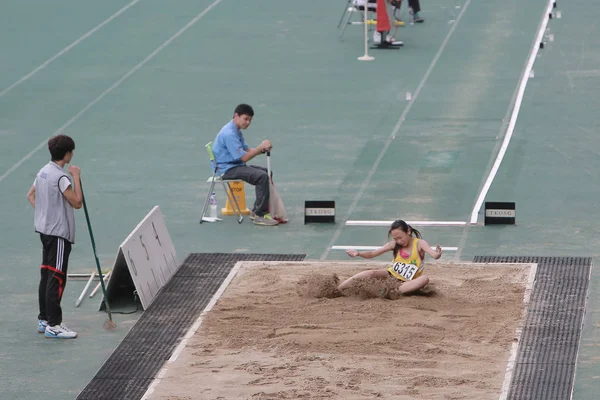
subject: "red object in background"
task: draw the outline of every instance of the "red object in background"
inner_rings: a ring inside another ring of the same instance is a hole
[[[377,9],[376,7],[377,23],[376,28],[378,32],[390,32],[391,28],[387,11],[385,0],[377,0]]]

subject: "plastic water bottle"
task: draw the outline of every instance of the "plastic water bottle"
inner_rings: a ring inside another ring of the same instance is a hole
[[[212,218],[217,218],[218,216],[218,205],[216,197],[216,194],[213,192],[210,197],[209,205],[210,205],[209,213],[209,217]]]

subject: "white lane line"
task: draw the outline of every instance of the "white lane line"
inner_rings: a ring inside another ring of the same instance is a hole
[[[385,145],[379,154],[367,176],[362,183],[360,188],[355,197],[348,211],[348,217],[352,214],[375,172],[389,147],[399,131],[405,120],[406,116],[412,107],[429,77],[436,65],[441,55],[471,2],[471,0],[467,0],[461,10],[455,22],[452,26],[445,38],[423,77],[412,98],[404,109],[398,120]],[[326,259],[333,245],[339,237],[343,229],[344,225],[340,225],[334,234],[323,254],[321,255],[320,260]]]
[[[0,97],[1,97],[33,76],[38,72],[69,51],[90,36],[133,6],[141,0],[134,0],[119,10],[104,21],[86,33],[78,39],[66,47],[29,73],[0,92]]]
[[[543,15],[536,37],[532,46],[532,50],[526,67],[521,78],[519,89],[507,131],[503,141],[502,145],[486,181],[479,194],[472,212],[470,222],[472,224],[476,224],[478,219],[478,215],[486,196],[497,173],[507,149],[513,133],[524,95],[525,89],[539,49],[539,46],[543,38],[544,33],[549,20],[549,15],[553,7],[554,0],[549,0],[548,5]]]
[[[575,351],[576,357],[574,363],[575,365],[579,365],[583,336],[583,330],[586,323],[586,319],[585,317],[581,319],[579,329],[580,335],[578,340],[576,352]],[[593,274],[593,258],[592,260],[589,273],[587,279],[587,287],[585,296],[585,300],[583,309],[588,311],[591,304],[590,293],[591,281]],[[573,378],[569,400],[573,400],[577,371],[576,367]]]
[[[223,0],[216,0],[195,17],[176,33],[167,40],[143,60],[129,71],[122,77],[86,106],[51,135],[54,136],[61,133],[82,115],[96,104],[103,98],[117,87],[142,67],[162,50],[197,22],[213,8]],[[42,148],[46,146],[48,139],[44,139],[38,146],[28,153],[20,160],[0,176],[0,183],[34,154]]]
[[[512,381],[514,370],[516,363],[516,358],[521,341],[522,331],[522,327],[517,327],[515,334],[515,341],[513,341],[511,348],[510,355],[505,372],[503,384],[499,400],[505,400],[508,398],[508,394]],[[535,282],[537,270],[537,263],[531,265],[528,278],[526,285],[523,302],[524,304],[524,309],[522,315],[522,320],[524,323],[526,316],[528,307]]]
[[[417,227],[424,226],[464,226],[468,223],[465,221],[404,221],[409,225]],[[349,220],[345,222],[347,226],[367,226],[388,227],[395,221],[375,220]]]
[[[355,246],[341,245],[335,245],[331,247],[331,250],[346,250],[350,249],[359,250],[375,250],[383,246],[369,246],[359,245]],[[450,251],[450,252],[459,250],[458,249],[458,247],[442,247],[443,252],[444,251]]]
[[[156,386],[160,383],[162,379],[166,374],[168,370],[167,365],[175,361],[186,346],[188,341],[198,330],[205,316],[213,307],[224,292],[239,270],[243,263],[243,262],[238,261],[232,269],[217,291],[213,296],[210,301],[187,332],[183,339],[174,351],[169,359],[163,365],[163,366],[142,397],[142,400],[147,400],[154,391]]]

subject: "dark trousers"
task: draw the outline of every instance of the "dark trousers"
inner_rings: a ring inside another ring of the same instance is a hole
[[[240,166],[229,169],[223,175],[223,179],[239,179],[250,184],[255,186],[255,195],[256,199],[252,210],[256,215],[261,217],[265,215],[268,211],[270,189],[269,188],[269,179],[267,169],[262,167],[251,165],[247,165],[245,166]]]
[[[39,308],[40,312],[38,316],[39,320],[47,320],[50,326],[58,325],[62,323],[62,311],[60,303],[67,279],[67,273],[68,261],[71,250],[71,244],[69,241],[59,237],[40,234],[43,249],[42,253],[41,276],[39,287]]]
[[[414,13],[417,13],[421,11],[420,4],[419,0],[408,0],[409,7],[412,8]]]
[[[418,0],[408,0],[408,4],[411,9],[412,7],[413,12],[416,13],[420,12],[421,10],[420,5],[420,1]],[[397,0],[396,4],[393,3],[392,5],[396,6],[399,10],[400,9],[401,1],[402,0],[398,1]]]

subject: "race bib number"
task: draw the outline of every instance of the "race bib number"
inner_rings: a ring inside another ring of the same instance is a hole
[[[392,267],[393,271],[407,281],[409,281],[413,279],[419,268],[413,264],[408,264],[401,262],[395,262]]]

